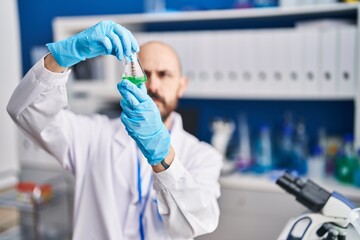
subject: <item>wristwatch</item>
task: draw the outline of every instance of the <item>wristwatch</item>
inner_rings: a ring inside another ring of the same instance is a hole
[[[169,165],[164,161],[166,160],[163,160],[160,162],[161,164],[165,169],[165,170],[169,168],[171,166]]]

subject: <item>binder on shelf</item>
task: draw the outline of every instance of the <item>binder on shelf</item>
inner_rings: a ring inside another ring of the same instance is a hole
[[[355,69],[356,47],[356,40],[357,36],[356,35],[357,31],[355,26],[346,26],[339,28],[338,32],[339,36],[339,68],[338,72],[339,90],[339,94],[354,94],[355,82]]]
[[[188,87],[186,93],[190,93],[194,88],[192,78],[188,76],[190,70],[189,62],[191,61],[191,57],[189,54],[189,49],[191,46],[187,37],[188,33],[186,32],[180,32],[176,33],[172,33],[172,38],[168,39],[167,40],[169,45],[174,47],[175,50],[178,55],[180,61],[181,67],[181,74],[187,77],[188,77]]]
[[[272,87],[272,92],[275,94],[281,94],[289,92],[287,86],[289,82],[286,78],[286,72],[288,67],[287,64],[288,63],[287,58],[287,48],[285,47],[287,43],[287,38],[289,30],[279,29],[281,30],[274,30],[270,33],[271,35],[271,40],[269,43],[272,50],[271,53],[270,59],[268,59],[269,63],[271,66],[270,78]]]
[[[337,38],[338,36],[336,28],[325,28],[320,30],[320,46],[319,50],[320,54],[320,73],[319,71],[320,79],[320,90],[321,94],[328,95],[334,95],[337,90],[337,81],[338,83],[337,76],[338,62],[337,51]]]
[[[236,72],[239,77],[237,82],[238,88],[240,93],[245,94],[253,94],[256,90],[256,74],[255,70],[256,68],[254,46],[253,41],[254,37],[253,35],[253,31],[246,31],[242,30],[244,31],[239,31],[235,34],[235,38],[234,42],[235,42],[234,50],[235,54]]]
[[[273,92],[273,84],[272,75],[273,69],[271,69],[272,65],[270,62],[273,61],[272,56],[273,48],[271,45],[272,41],[271,37],[272,31],[260,30],[262,31],[253,31],[254,37],[254,44],[253,46],[255,54],[255,68],[256,66],[255,87],[259,93],[269,93]]]
[[[283,38],[282,42],[282,46],[284,66],[284,71],[282,75],[283,81],[283,85],[285,93],[288,94],[299,93],[301,88],[300,74],[301,70],[301,56],[302,52],[300,48],[301,46],[301,39],[299,31],[295,31],[292,29],[287,30],[283,30],[282,38]]]
[[[225,85],[225,80],[224,67],[228,62],[228,60],[224,59],[228,54],[225,50],[224,41],[225,39],[221,38],[225,31],[215,31],[211,32],[208,32],[207,37],[207,41],[205,41],[206,47],[206,62],[209,64],[207,68],[209,76],[209,80],[207,84],[208,88],[208,93],[216,96],[220,96],[227,92],[227,88]]]
[[[300,29],[302,38],[302,51],[304,52],[303,57],[303,65],[301,77],[302,85],[302,90],[305,95],[309,95],[318,94],[320,91],[319,65],[319,53],[320,35],[318,29],[308,28]]]
[[[211,31],[204,31],[193,35],[193,43],[196,48],[194,46],[193,62],[193,66],[195,70],[195,79],[197,87],[196,92],[201,96],[206,96],[210,94],[212,88],[210,84],[211,82],[211,74],[209,70],[212,68],[212,59],[213,57],[210,50],[209,39],[211,36]]]
[[[242,48],[241,44],[238,40],[239,31],[227,31],[223,32],[219,35],[219,41],[222,46],[222,53],[219,53],[218,60],[221,65],[219,66],[222,72],[224,78],[223,85],[221,89],[226,91],[223,95],[227,95],[228,97],[241,95],[243,91],[242,85],[240,83],[240,77],[238,69],[243,67],[239,65],[239,57],[244,57],[239,55],[239,49]]]
[[[178,53],[181,61],[182,67],[182,73],[188,80],[188,87],[186,93],[185,91],[185,95],[192,96],[196,95],[197,92],[199,87],[199,82],[197,78],[196,77],[196,69],[195,58],[196,52],[195,47],[197,43],[196,37],[193,37],[193,32],[182,32],[178,34],[179,42],[179,48]]]

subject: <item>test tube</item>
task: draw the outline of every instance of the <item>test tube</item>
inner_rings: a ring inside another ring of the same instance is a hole
[[[123,80],[126,79],[135,84],[135,85],[139,85],[146,82],[147,79],[143,69],[139,60],[136,53],[133,53],[130,60],[126,58],[125,59],[125,67],[124,72],[122,78]]]

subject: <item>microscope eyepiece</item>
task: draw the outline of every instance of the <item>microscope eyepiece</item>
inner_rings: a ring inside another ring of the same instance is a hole
[[[276,184],[277,184],[292,195],[297,196],[301,191],[304,185],[304,183],[301,179],[294,176],[287,172],[285,172],[283,176],[279,177],[276,182]]]
[[[304,182],[299,178],[294,176],[287,172],[285,172],[282,176],[277,179],[276,183],[278,185],[289,193],[295,196],[297,201],[301,203],[313,211],[316,212],[320,211],[325,204],[328,199],[330,198],[331,194],[310,180]]]

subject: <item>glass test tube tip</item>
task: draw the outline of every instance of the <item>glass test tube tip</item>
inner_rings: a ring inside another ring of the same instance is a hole
[[[135,64],[133,60],[131,63],[130,61],[131,69],[132,76],[136,76],[136,73]]]

